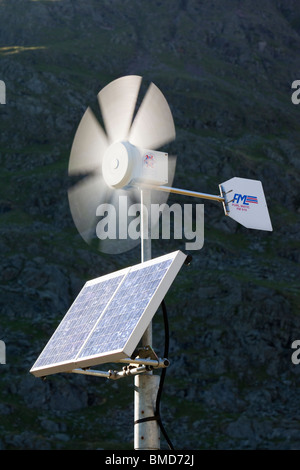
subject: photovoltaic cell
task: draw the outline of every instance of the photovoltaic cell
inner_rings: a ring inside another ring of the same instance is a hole
[[[82,358],[87,356],[91,356],[114,350],[123,349],[154,294],[158,286],[172,261],[167,259],[166,261],[152,265],[142,270],[135,270],[129,272],[112,300],[103,314],[100,321],[85,344],[79,356]]]
[[[69,371],[77,367],[86,367],[103,362],[112,362],[131,355],[176,276],[186,257],[182,252],[178,251],[170,254],[87,282],[63,319],[30,371],[37,376],[42,376],[57,372]]]
[[[98,320],[109,301],[119,285],[125,274],[119,276],[107,279],[101,282],[84,287],[67,313],[32,368],[39,368],[51,364],[55,364],[71,360],[76,357],[92,329]]]

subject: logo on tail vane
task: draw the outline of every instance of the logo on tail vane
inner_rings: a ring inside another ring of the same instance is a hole
[[[234,177],[220,185],[221,193],[224,197],[225,202],[223,204],[226,215],[235,220],[242,225],[248,228],[271,231],[273,230],[261,181],[248,179],[244,178]],[[232,199],[232,194],[234,195]]]
[[[258,204],[258,198],[255,196],[244,195],[236,193],[235,194],[233,200],[234,203],[235,201],[238,205],[240,202],[245,205],[249,205],[251,203]]]

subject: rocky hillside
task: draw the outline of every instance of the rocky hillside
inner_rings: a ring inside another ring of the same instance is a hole
[[[202,250],[193,253],[192,265],[182,269],[166,298],[170,324],[170,361],[162,402],[163,422],[176,449],[300,449],[300,422],[298,396],[300,366],[291,362],[291,342],[300,338],[299,295],[299,239],[300,107],[291,103],[291,83],[300,77],[300,19],[298,2],[294,0],[225,0],[204,1],[188,0],[76,0],[0,0],[0,79],[6,83],[6,105],[0,105],[1,148],[0,227],[1,264],[0,339],[6,342],[7,363],[0,366],[0,449],[133,449],[133,385],[131,379],[116,382],[65,374],[54,376],[44,382],[28,373],[30,368],[86,280],[140,262],[139,248],[118,256],[103,255],[86,245],[78,235],[69,212],[67,168],[71,145],[81,116],[88,105],[93,106],[98,91],[113,79],[130,74],[142,75],[148,84],[151,80],[162,90],[172,110],[178,136],[168,150],[177,154],[176,186],[218,194],[218,184],[234,176],[262,180],[274,229],[272,233],[245,229],[223,215],[223,210],[217,203],[205,202],[205,242]],[[182,241],[153,241],[153,257],[185,247]],[[163,343],[161,312],[157,312],[154,323],[156,351],[162,355]],[[169,202],[192,202],[172,195]]]

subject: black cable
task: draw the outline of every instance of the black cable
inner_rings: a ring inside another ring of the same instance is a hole
[[[174,448],[163,425],[160,414],[160,404],[163,387],[164,382],[166,374],[167,368],[163,368],[161,373],[158,391],[156,401],[155,415],[158,423],[163,434],[167,442],[170,449],[174,451]],[[168,358],[169,352],[169,327],[167,311],[164,299],[161,304],[163,314],[165,334],[164,358]]]
[[[167,311],[166,306],[164,299],[163,298],[161,305],[163,313],[164,325],[165,333],[165,337],[164,356],[162,357],[168,358],[169,352],[169,328]]]

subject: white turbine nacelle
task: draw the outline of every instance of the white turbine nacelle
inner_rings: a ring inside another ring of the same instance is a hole
[[[141,182],[145,184],[163,185],[168,183],[168,153],[156,151],[146,149],[142,149],[133,145],[127,141],[123,141],[114,143],[107,149],[103,157],[102,168],[102,173],[105,181],[109,187],[118,189],[123,188],[129,185],[133,182],[137,183]]]

